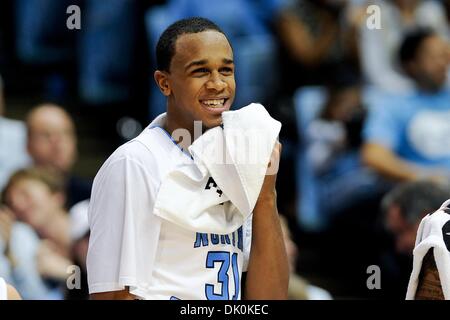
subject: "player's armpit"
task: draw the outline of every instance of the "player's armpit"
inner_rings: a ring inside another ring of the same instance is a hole
[[[129,292],[129,288],[128,287],[124,290],[98,293],[91,294],[90,297],[91,300],[135,300],[138,298]]]
[[[428,251],[423,260],[422,267],[419,277],[419,281],[416,293],[415,300],[445,300],[443,294],[442,287],[440,281],[439,273],[436,266],[433,253],[433,249]]]

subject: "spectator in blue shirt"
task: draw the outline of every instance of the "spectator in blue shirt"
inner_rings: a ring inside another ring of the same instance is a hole
[[[447,42],[431,30],[419,29],[406,36],[401,46],[399,54],[401,63],[405,71],[414,82],[416,87],[414,92],[406,95],[386,96],[380,99],[378,104],[371,111],[367,120],[363,134],[365,143],[363,147],[362,156],[365,163],[382,175],[397,181],[409,181],[425,178],[447,182],[450,182],[450,89],[446,87],[447,75],[447,70],[450,63],[450,50]]]

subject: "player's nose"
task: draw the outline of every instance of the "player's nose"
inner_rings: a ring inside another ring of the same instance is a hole
[[[227,87],[227,83],[223,80],[218,72],[212,72],[211,75],[210,79],[206,82],[206,88],[209,90],[221,91],[225,89]]]

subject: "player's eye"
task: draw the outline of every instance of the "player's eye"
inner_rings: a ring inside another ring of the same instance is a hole
[[[233,68],[229,67],[224,67],[219,69],[220,73],[224,74],[225,75],[231,75],[233,72]]]
[[[202,75],[207,73],[210,71],[206,68],[198,68],[194,70],[193,69],[192,74],[197,75]]]

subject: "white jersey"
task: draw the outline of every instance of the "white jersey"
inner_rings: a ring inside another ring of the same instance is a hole
[[[241,274],[246,271],[249,255],[251,239],[251,216],[243,226],[231,234],[223,235],[209,234],[192,231],[174,224],[155,215],[153,209],[155,198],[162,179],[181,162],[180,157],[174,157],[174,147],[183,157],[188,157],[173,141],[168,133],[160,127],[154,126],[155,121],[136,138],[118,148],[103,165],[95,177],[89,211],[89,220],[91,231],[87,261],[89,293],[123,290],[126,286],[130,287],[130,292],[143,299],[241,299]],[[173,194],[175,202],[178,195]]]
[[[7,287],[6,283],[3,278],[0,277],[0,300],[6,300],[8,299],[7,294]]]

